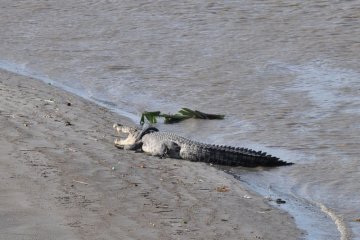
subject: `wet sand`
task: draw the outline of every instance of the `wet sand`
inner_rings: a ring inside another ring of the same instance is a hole
[[[130,121],[93,103],[36,80],[4,71],[0,71],[0,179],[0,239],[299,239],[302,235],[289,215],[268,205],[266,199],[248,191],[233,177],[206,164],[168,159],[162,159],[128,151],[118,150],[113,145],[114,133],[111,125],[116,121],[131,125]],[[224,186],[227,191],[220,191]]]

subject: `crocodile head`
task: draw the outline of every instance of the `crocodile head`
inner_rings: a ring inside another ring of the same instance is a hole
[[[123,133],[127,134],[127,138],[121,139],[115,139],[114,143],[116,147],[126,149],[135,150],[141,147],[142,144],[141,139],[144,135],[152,132],[156,132],[159,130],[153,127],[148,127],[144,129],[143,130],[131,127],[126,126],[116,123],[112,126],[120,136]]]
[[[140,130],[135,128],[126,126],[116,123],[113,126],[113,127],[120,136],[122,133],[127,134],[127,137],[122,139],[115,139],[114,143],[116,147],[126,149],[132,149],[134,148],[137,141],[141,132]]]

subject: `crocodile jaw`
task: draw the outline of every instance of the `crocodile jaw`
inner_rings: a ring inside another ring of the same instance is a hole
[[[127,138],[119,139],[115,139],[114,142],[115,146],[119,148],[128,149],[132,149],[133,145],[134,147],[135,145],[138,133],[138,130],[134,128],[130,127],[124,126],[120,124],[115,123],[113,126],[113,127],[120,136],[122,132],[123,133],[127,134]]]
[[[129,134],[132,133],[136,132],[137,130],[137,129],[130,127],[128,127],[118,123],[114,123],[116,124],[113,124],[113,128],[115,129],[118,134],[125,133]]]

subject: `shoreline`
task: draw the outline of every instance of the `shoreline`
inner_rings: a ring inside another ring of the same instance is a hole
[[[288,213],[270,206],[263,197],[249,191],[230,175],[206,164],[170,159],[162,159],[128,151],[117,150],[113,145],[114,133],[111,125],[115,122],[134,125],[131,121],[101,106],[51,85],[46,84],[38,80],[6,71],[0,70],[0,121],[2,134],[0,152],[0,174],[3,183],[0,189],[0,205],[4,206],[0,211],[0,238],[23,239],[201,239],[301,239],[303,232],[296,227],[293,219]],[[225,186],[228,191],[218,190]]]

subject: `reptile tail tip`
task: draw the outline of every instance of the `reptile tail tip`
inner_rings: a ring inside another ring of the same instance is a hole
[[[289,162],[281,160],[279,160],[275,163],[274,164],[274,165],[279,166],[287,166],[294,165],[294,163],[293,162]]]

